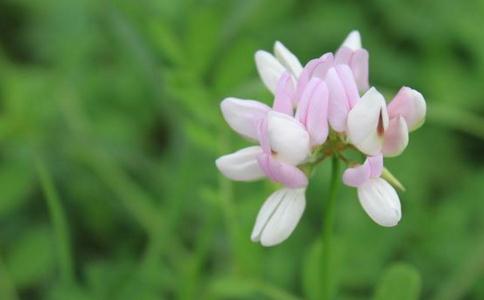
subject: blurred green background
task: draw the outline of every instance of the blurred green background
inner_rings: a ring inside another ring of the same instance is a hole
[[[136,1],[0,0],[0,299],[318,299],[320,293],[318,268],[322,209],[328,189],[329,161],[316,172],[307,194],[307,209],[297,229],[284,244],[270,249],[250,242],[250,233],[260,205],[275,188],[270,182],[234,183],[222,177],[213,164],[217,157],[248,144],[226,126],[219,111],[219,101],[228,96],[273,101],[256,74],[253,55],[257,49],[271,50],[274,40],[280,40],[304,62],[336,49],[351,29],[360,29],[365,47],[370,51],[370,77],[372,84],[392,96],[403,84],[420,90],[428,100],[428,122],[411,136],[409,147],[400,157],[386,160],[386,164],[408,189],[400,194],[404,217],[399,226],[390,229],[377,226],[363,213],[354,190],[341,185],[337,200],[331,286],[334,299],[484,299],[484,1],[356,1],[241,0],[237,1],[142,0]]]

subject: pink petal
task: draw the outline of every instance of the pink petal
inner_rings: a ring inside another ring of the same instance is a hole
[[[232,98],[225,98],[221,104],[221,109],[223,116],[230,127],[235,131],[241,135],[256,140],[258,139],[257,128],[260,122],[267,114],[270,109],[271,108],[266,105],[257,101]]]
[[[426,112],[426,104],[424,98],[421,93],[415,90],[408,87],[402,87],[393,100],[389,103],[388,110],[390,118],[393,118],[398,116],[402,116],[407,123],[408,128],[412,131],[416,129],[422,125],[424,121]]]
[[[313,71],[313,77],[317,77],[323,79],[324,79],[329,69],[334,66],[334,57],[332,53],[324,53],[319,59],[319,64],[316,65]]]
[[[271,153],[271,149],[269,136],[268,129],[268,117],[266,117],[260,122],[259,122],[257,130],[258,139],[261,147],[264,153],[269,154]]]
[[[322,80],[315,88],[312,95],[306,119],[306,127],[311,139],[311,145],[318,145],[323,144],[326,140],[329,133],[328,120],[328,110],[329,94],[327,86]]]
[[[316,145],[324,143],[328,135],[328,124],[327,119],[328,101],[329,93],[326,84],[321,80],[313,77],[306,87],[299,103],[295,118],[305,126],[311,138],[311,145]]]
[[[368,161],[367,159],[363,165],[359,165],[355,167],[351,167],[346,169],[343,174],[343,180],[344,184],[345,184],[352,187],[357,187],[363,185],[370,178],[371,174],[371,167]]]
[[[390,120],[389,125],[384,135],[384,141],[382,151],[384,155],[389,157],[396,156],[402,153],[408,144],[408,130],[406,120],[402,117],[397,117]]]
[[[363,49],[357,49],[353,54],[349,65],[352,71],[358,87],[359,91],[363,93],[369,89],[369,72],[368,68],[369,62],[369,55],[367,50]]]
[[[319,59],[314,59],[308,62],[304,68],[299,78],[297,86],[296,99],[300,99],[303,93],[306,86],[313,77],[317,77],[323,79],[326,75],[327,71],[333,66],[334,62],[334,58],[332,53],[327,53],[318,58]]]
[[[335,55],[335,65],[344,64],[349,65],[352,57],[353,52],[354,51],[347,47],[342,47],[338,49]]]
[[[310,103],[314,90],[321,81],[321,80],[316,78],[312,78],[306,86],[300,99],[297,108],[296,112],[295,117],[299,122],[305,126],[306,126],[306,121]]]
[[[381,154],[377,154],[379,155],[367,157],[367,161],[370,167],[370,177],[380,177],[383,171],[383,157]]]
[[[292,106],[295,90],[294,84],[292,80],[292,77],[286,70],[281,77],[278,82],[275,93],[275,98],[273,106],[273,110],[292,116],[293,114],[293,104]]]
[[[278,182],[290,188],[297,188],[306,187],[308,184],[308,180],[305,174],[301,170],[294,166],[284,163],[273,158],[272,155],[264,153],[265,154],[260,154],[257,158],[259,165],[267,177],[271,178],[273,181]]]
[[[344,132],[346,128],[346,121],[350,106],[346,95],[345,90],[343,83],[339,77],[337,72],[335,68],[331,68],[327,73],[325,80],[329,91],[329,100],[328,115],[329,123],[334,130],[338,132]]]
[[[355,79],[351,70],[347,65],[339,65],[335,67],[337,73],[344,87],[347,98],[348,104],[349,102],[349,107],[352,108],[356,103],[359,99],[359,95],[357,86],[355,80]]]

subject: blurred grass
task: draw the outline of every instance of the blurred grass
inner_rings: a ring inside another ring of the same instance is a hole
[[[279,247],[266,249],[250,242],[250,233],[259,207],[274,188],[268,181],[246,184],[229,182],[214,168],[214,158],[247,144],[225,125],[219,113],[219,102],[226,96],[259,99],[269,104],[272,99],[256,75],[252,54],[258,49],[270,49],[274,40],[281,40],[304,61],[336,49],[350,29],[358,28],[370,53],[371,83],[392,95],[402,84],[421,90],[428,100],[428,120],[412,137],[405,154],[385,163],[408,189],[401,196],[404,216],[401,225],[392,229],[378,228],[363,212],[353,190],[341,187],[335,209],[335,231],[330,272],[336,299],[379,299],[398,282],[412,281],[421,299],[484,299],[484,220],[484,141],[483,122],[484,43],[481,26],[484,15],[484,1],[297,1],[293,0],[199,1],[182,0],[102,1],[55,1],[3,0],[0,9],[0,299],[317,299],[321,217],[329,182],[329,163],[317,171],[309,189],[306,213],[292,237]],[[72,257],[73,284],[61,280],[69,273],[68,252]],[[38,174],[35,161],[40,156],[43,164]]]

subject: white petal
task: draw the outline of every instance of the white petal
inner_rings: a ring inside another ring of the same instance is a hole
[[[253,147],[248,147],[227,155],[222,156],[216,160],[216,165],[219,170],[227,177],[233,180],[242,181],[250,181],[259,179],[265,176],[257,161],[257,156],[263,152],[260,146],[251,146]]]
[[[270,145],[273,152],[275,152],[275,158],[291,165],[297,165],[304,161],[310,154],[310,138],[308,133],[302,124],[294,118],[285,114],[272,111],[268,113],[268,132]]]
[[[343,42],[341,47],[346,47],[351,49],[352,50],[356,50],[362,48],[361,39],[360,33],[357,31],[355,30],[349,33],[349,34]]]
[[[402,153],[408,144],[408,130],[406,120],[402,117],[397,117],[390,120],[389,125],[384,135],[384,141],[383,145],[382,152],[385,156],[390,157],[397,156]]]
[[[299,221],[303,213],[305,206],[305,189],[290,189],[284,188],[275,192],[266,200],[258,214],[254,228],[251,237],[252,241],[260,241],[263,246],[273,246],[280,243],[288,238],[295,228]]]
[[[257,129],[258,123],[263,119],[264,119],[267,113],[270,109],[270,107],[260,102],[252,100],[247,100],[230,97],[223,100],[221,104],[221,108],[224,118],[231,128],[243,136],[254,140],[258,140]]]
[[[265,51],[260,50],[255,53],[255,60],[257,69],[260,76],[263,82],[270,91],[275,94],[276,89],[278,81],[281,76],[286,69],[273,55]]]
[[[266,200],[263,204],[257,216],[255,224],[251,234],[251,240],[255,242],[260,241],[260,237],[271,216],[272,216],[282,200],[286,193],[287,189],[283,188],[283,189],[278,190],[271,194]]]
[[[394,188],[386,181],[380,178],[371,178],[364,184],[357,189],[359,200],[363,208],[373,221],[382,226],[389,227],[397,225],[401,218],[401,207],[399,198]]]
[[[349,139],[359,150],[368,155],[377,155],[381,150],[383,143],[383,136],[384,132],[388,126],[388,115],[384,98],[375,88],[371,88],[362,97],[348,114],[347,123],[347,132]]]
[[[297,57],[284,46],[281,42],[277,41],[276,40],[274,47],[274,53],[276,57],[279,61],[284,66],[292,73],[295,78],[298,78],[302,71],[303,67]]]

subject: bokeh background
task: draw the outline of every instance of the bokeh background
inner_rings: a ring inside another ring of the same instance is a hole
[[[278,0],[203,1],[177,0],[104,1],[72,0],[0,0],[0,299],[318,299],[320,294],[319,269],[321,218],[329,181],[329,161],[321,165],[310,184],[306,211],[294,234],[282,245],[269,249],[250,242],[250,233],[260,205],[275,188],[270,182],[234,183],[220,176],[213,163],[218,156],[249,144],[225,126],[218,105],[225,96],[273,101],[257,76],[252,54],[258,49],[270,50],[275,40],[280,40],[304,62],[336,49],[351,29],[359,29],[370,55],[370,80],[390,97],[404,84],[422,91],[428,102],[427,124],[412,134],[408,148],[400,157],[386,160],[386,164],[408,189],[400,194],[404,216],[400,225],[390,229],[376,226],[361,209],[354,190],[341,185],[337,199],[331,278],[332,296],[337,299],[484,299],[484,1],[433,1],[312,1]]]

